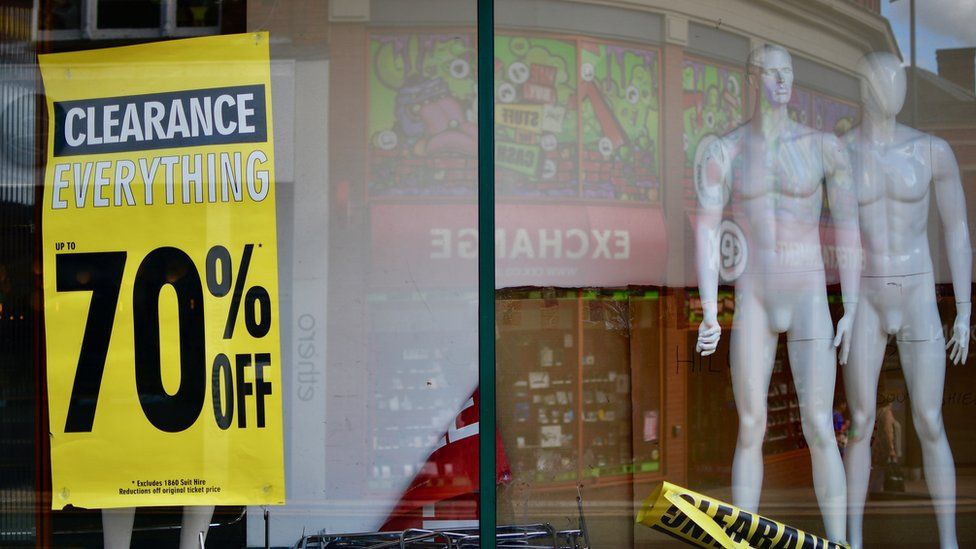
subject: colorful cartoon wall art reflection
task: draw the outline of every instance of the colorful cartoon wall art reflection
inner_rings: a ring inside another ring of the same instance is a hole
[[[581,199],[658,203],[660,194],[660,84],[658,51],[565,37],[528,37],[501,33],[495,36],[495,141],[496,191],[499,198]],[[450,197],[475,195],[477,181],[476,57],[472,34],[376,34],[370,36],[369,83],[369,194],[373,197],[410,196]]]
[[[477,177],[476,57],[472,35],[453,34],[373,34],[370,38],[369,81],[369,192],[371,196],[470,196],[476,193]]]
[[[685,59],[683,68],[684,148],[686,155],[686,167],[690,168],[694,165],[695,155],[702,140],[709,136],[721,136],[740,123],[743,110],[742,81],[743,77],[742,72],[700,61]]]
[[[634,201],[657,201],[659,197],[659,90],[658,56],[657,51],[583,41],[580,45],[580,82],[578,87],[582,126],[582,162],[583,195],[588,198]]]
[[[541,197],[576,197],[579,193],[577,135],[576,77],[577,51],[575,41],[549,38],[497,35],[495,52],[496,138],[495,154],[497,190],[500,196]]]

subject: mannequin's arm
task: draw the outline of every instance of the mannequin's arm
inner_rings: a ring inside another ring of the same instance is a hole
[[[858,204],[847,151],[839,139],[831,134],[825,134],[823,144],[827,189],[831,215],[834,227],[844,312],[842,319],[838,322],[834,344],[840,347],[840,364],[846,364],[850,346],[850,334],[858,300],[861,265],[861,249],[858,216]]]
[[[936,200],[944,228],[947,253],[956,304],[957,314],[954,324],[952,337],[946,347],[952,347],[949,358],[955,363],[965,362],[968,352],[971,309],[972,253],[966,215],[966,203],[957,165],[953,152],[944,139],[932,138],[931,146],[932,154],[933,178]]]
[[[714,141],[702,157],[701,164],[694,167],[699,178],[696,188],[698,195],[699,209],[696,227],[696,257],[700,298],[702,303],[704,318],[699,330],[699,336],[696,348],[703,356],[711,355],[716,349],[721,332],[717,319],[717,296],[719,259],[719,228],[724,207],[729,197],[726,181],[731,170],[730,159],[721,141]]]

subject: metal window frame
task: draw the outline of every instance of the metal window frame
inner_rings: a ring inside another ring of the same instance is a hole
[[[222,12],[218,10],[218,22],[217,26],[195,27],[177,27],[177,5],[179,0],[160,0],[161,23],[158,27],[150,28],[133,28],[101,29],[97,27],[98,5],[98,0],[81,0],[80,10],[81,14],[80,29],[37,30],[38,23],[34,23],[38,39],[43,41],[88,40],[99,40],[169,38],[203,36],[219,34]]]
[[[479,352],[478,366],[480,399],[479,418],[479,529],[481,547],[493,549],[496,545],[496,435],[495,318],[495,246],[494,139],[494,0],[477,0],[478,91],[478,219],[479,241],[478,266],[479,324],[478,328]]]

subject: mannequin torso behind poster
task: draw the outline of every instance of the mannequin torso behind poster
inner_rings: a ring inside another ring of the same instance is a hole
[[[793,85],[790,55],[779,47],[764,46],[750,56],[750,83],[761,97],[749,122],[711,144],[696,169],[699,176],[696,186],[701,207],[696,232],[699,284],[704,312],[697,348],[704,356],[714,352],[721,334],[715,303],[718,281],[719,224],[727,203],[745,238],[746,258],[745,269],[735,282],[736,300],[730,355],[733,389],[740,422],[732,473],[733,503],[756,512],[763,475],[762,445],[766,430],[767,396],[779,334],[786,331],[789,356],[799,401],[804,435],[810,448],[817,495],[829,539],[840,540],[845,536],[845,487],[843,467],[833,434],[832,411],[835,370],[834,334],[829,313],[819,231],[825,179],[837,225],[849,229],[838,232],[839,244],[856,247],[856,210],[845,151],[837,139],[792,121],[786,112]],[[856,290],[857,270],[845,269],[841,274],[845,295]],[[838,330],[838,341],[847,337],[854,300],[844,300],[851,304]],[[732,168],[738,158],[742,170]]]
[[[947,254],[956,301],[957,315],[949,345],[953,362],[964,362],[968,353],[972,256],[966,220],[965,201],[955,160],[947,142],[895,122],[905,98],[905,74],[899,59],[891,53],[877,53],[866,56],[859,64],[864,104],[862,124],[844,137],[850,151],[858,200],[865,264],[861,286],[862,298],[856,315],[850,364],[843,371],[852,417],[852,426],[845,457],[849,492],[849,540],[854,549],[862,547],[863,512],[871,466],[871,435],[874,425],[879,376],[889,335],[895,336],[912,407],[912,416],[922,446],[925,477],[934,503],[942,548],[957,548],[955,529],[955,470],[941,415],[945,370],[945,342],[936,297],[928,235],[930,199],[934,193],[946,235]]]

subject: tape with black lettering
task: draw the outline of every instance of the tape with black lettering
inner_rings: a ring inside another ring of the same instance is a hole
[[[695,547],[708,548],[741,549],[774,547],[778,549],[845,549],[849,546],[814,535],[670,483],[665,482],[643,502],[636,518],[637,522]]]

